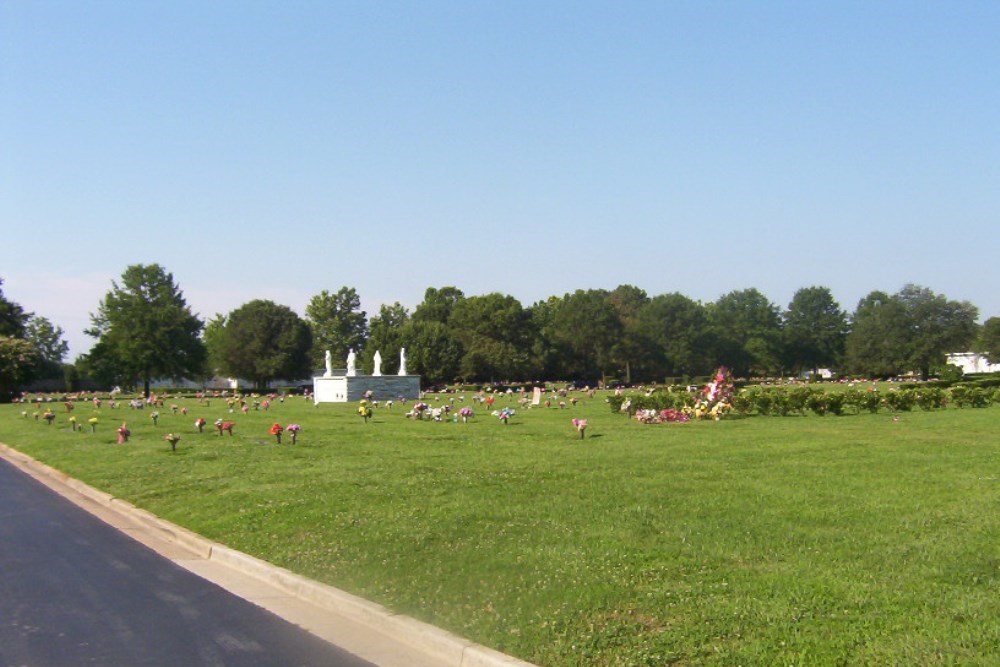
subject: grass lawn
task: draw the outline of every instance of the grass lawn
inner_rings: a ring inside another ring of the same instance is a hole
[[[601,397],[582,399],[577,407],[522,410],[504,427],[482,406],[469,424],[410,421],[403,406],[380,407],[368,424],[355,414],[356,405],[310,405],[299,396],[260,412],[230,415],[221,400],[204,409],[193,398],[168,401],[155,427],[147,411],[100,408],[97,432],[71,432],[62,403],[51,404],[57,416],[52,426],[20,415],[23,406],[0,406],[0,440],[94,485],[208,537],[540,665],[1000,665],[1000,407],[904,413],[897,422],[887,413],[837,417],[764,417],[646,426],[611,413]],[[277,445],[267,429],[273,421],[303,425],[297,445]],[[219,436],[210,425],[220,416],[237,422],[234,437]],[[115,429],[124,418],[134,432],[130,444],[115,445]],[[570,422],[575,416],[588,419],[587,437],[580,441]],[[81,402],[74,413],[84,425],[97,410]],[[183,434],[176,453],[162,438],[169,431]],[[202,435],[192,425],[197,415],[210,422]],[[170,402],[189,408],[188,416],[170,413]]]

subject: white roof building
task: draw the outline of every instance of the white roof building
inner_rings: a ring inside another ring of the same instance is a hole
[[[990,364],[985,354],[973,352],[967,352],[963,353],[956,353],[947,355],[947,363],[960,367],[965,375],[1000,372],[1000,364]]]

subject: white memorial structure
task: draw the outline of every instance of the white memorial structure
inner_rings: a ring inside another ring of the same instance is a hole
[[[405,348],[400,350],[400,368],[397,375],[383,375],[381,367],[382,359],[380,352],[376,351],[374,358],[374,369],[370,376],[358,372],[356,365],[356,354],[353,349],[349,351],[346,370],[338,371],[332,368],[331,354],[328,350],[325,357],[326,368],[323,376],[313,377],[314,383],[313,397],[315,403],[348,402],[359,401],[370,392],[371,398],[378,401],[397,400],[401,397],[407,400],[416,400],[420,398],[420,376],[407,374]]]

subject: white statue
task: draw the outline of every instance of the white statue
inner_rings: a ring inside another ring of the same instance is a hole
[[[380,352],[376,351],[373,358],[374,367],[373,376],[381,376],[381,366],[382,360]]]
[[[356,354],[352,348],[351,348],[347,357],[347,376],[356,376]]]
[[[326,350],[325,355],[325,370],[324,377],[328,377],[332,376],[332,363],[331,354],[330,350]]]
[[[406,362],[406,353],[405,348],[401,348],[400,355],[400,362],[398,375],[403,376],[407,375]]]

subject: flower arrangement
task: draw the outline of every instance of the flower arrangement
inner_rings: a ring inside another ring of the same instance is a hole
[[[98,422],[99,421],[97,417],[92,417],[88,419],[88,424],[89,422],[92,432],[92,433],[96,433],[96,426]]]
[[[501,422],[505,425],[507,425],[510,418],[515,415],[515,410],[509,407],[505,407],[500,410],[494,413]]]
[[[282,433],[284,429],[280,423],[273,423],[270,429],[270,433],[275,436],[278,444],[281,444],[281,439]]]
[[[71,416],[68,421],[71,427],[71,430],[75,432],[77,430],[78,426],[77,419],[75,416]]]
[[[241,411],[246,415],[247,415],[250,409],[245,403],[241,407]]]
[[[52,421],[55,419],[55,414],[51,410],[47,410],[42,414],[42,418],[47,422],[47,425],[51,425]]]
[[[185,406],[184,405],[181,409],[181,411],[182,415],[187,416],[188,412],[188,408]]]
[[[65,404],[65,408],[67,413],[71,413],[74,409],[74,403],[71,401],[67,401]]]
[[[198,430],[199,433],[203,432],[203,428],[207,423],[205,419],[200,417],[194,421],[195,426]]]
[[[572,422],[573,426],[577,429],[580,439],[582,439],[585,437],[585,433],[587,426],[587,420],[583,419],[573,419]]]
[[[467,423],[469,418],[474,417],[474,411],[469,407],[462,407],[458,412],[458,414],[461,419],[463,423]]]
[[[117,430],[118,440],[118,444],[123,444],[128,442],[131,433],[127,426],[126,422],[123,422]]]
[[[155,426],[158,424],[159,412],[154,410],[149,415]]]
[[[702,398],[694,407],[694,414],[699,418],[709,416],[718,421],[731,407],[731,399],[734,389],[728,370],[721,366],[713,377],[712,381],[708,383],[702,391]]]
[[[172,433],[168,433],[163,439],[170,443],[172,451],[176,451],[177,442],[181,439],[180,435]]]
[[[171,410],[173,414],[177,414],[179,411],[179,407],[176,403],[171,405]]]
[[[422,420],[430,407],[427,403],[417,401],[406,415],[407,417],[411,417],[420,420]]]
[[[681,423],[690,421],[690,416],[686,413],[676,409],[669,408],[662,411],[659,416],[662,422],[677,422]]]
[[[301,430],[301,426],[297,423],[293,423],[288,425],[285,430],[290,434],[292,440],[291,444],[296,444],[297,436],[298,432]]]
[[[362,399],[359,406],[358,410],[358,414],[363,417],[364,421],[367,423],[368,419],[372,417],[372,408],[367,399]]]
[[[231,437],[233,434],[233,428],[237,425],[233,422],[227,421],[223,421],[221,418],[215,421],[215,425],[219,432],[219,435],[222,436],[224,431],[229,433]]]

